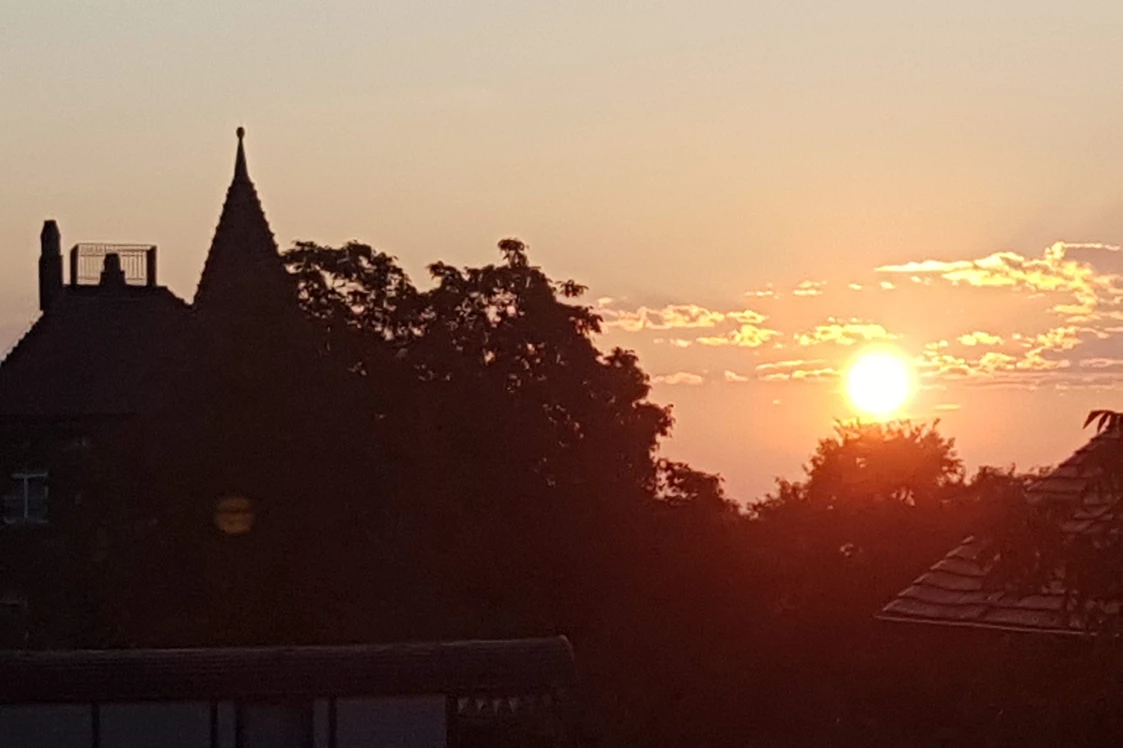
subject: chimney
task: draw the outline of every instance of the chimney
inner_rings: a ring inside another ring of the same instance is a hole
[[[103,267],[100,276],[99,284],[102,289],[120,289],[126,287],[126,278],[122,267],[120,255],[112,251],[104,256]]]
[[[55,220],[46,220],[41,231],[41,254],[39,260],[39,292],[40,310],[45,312],[61,294],[63,285],[62,278],[62,268],[61,241],[59,229]]]

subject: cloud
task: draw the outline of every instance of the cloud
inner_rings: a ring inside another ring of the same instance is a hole
[[[639,332],[645,330],[655,330],[714,328],[726,322],[732,322],[743,325],[758,325],[766,320],[767,316],[751,309],[737,309],[726,312],[711,309],[695,304],[670,304],[660,308],[641,306],[633,310],[612,308],[613,301],[609,296],[599,300],[597,311],[605,321],[603,326],[607,329],[616,329],[626,332]]]
[[[694,304],[672,304],[658,309],[642,306],[635,310],[624,310],[602,307],[596,311],[605,319],[604,328],[618,328],[627,332],[638,332],[642,330],[659,330],[693,328],[711,328],[724,321],[725,315],[721,312],[713,311]]]
[[[1123,293],[1119,275],[1111,273],[1100,273],[1089,262],[1073,259],[1068,255],[1073,249],[1118,252],[1119,246],[1105,244],[1057,242],[1045,249],[1041,258],[1029,258],[1014,252],[997,252],[979,259],[949,261],[929,260],[877,267],[877,272],[937,277],[956,285],[991,288],[1008,288],[1039,293],[1065,293],[1071,295],[1076,303],[1057,304],[1051,308],[1057,314],[1084,319],[1092,318],[1100,305],[1114,303]]]
[[[963,380],[973,384],[1020,383],[1033,388],[1047,382],[1046,375],[1055,375],[1073,364],[1067,357],[1056,356],[1081,345],[1081,333],[1099,335],[1097,331],[1068,326],[1053,328],[1031,336],[1015,334],[1004,340],[998,336],[977,332],[959,337],[959,342],[968,348],[992,347],[976,356],[969,354],[961,356],[947,352],[945,341],[927,344],[914,361],[923,379]],[[997,346],[1002,346],[1004,350],[993,350]]]
[[[1057,242],[1035,256],[1006,251],[968,259],[928,259],[878,267],[849,279],[805,280],[777,291],[771,283],[745,293],[745,297],[727,305],[684,303],[638,305],[607,294],[596,300],[607,335],[655,332],[637,345],[659,345],[660,364],[669,372],[653,380],[665,384],[697,384],[703,381],[824,381],[836,379],[855,347],[891,341],[912,356],[924,388],[1007,387],[1123,388],[1123,356],[1116,347],[1123,332],[1123,251],[1112,245]],[[760,366],[753,370],[743,362],[750,354]],[[766,308],[767,314],[741,305]],[[768,361],[786,355],[790,361]]]
[[[834,368],[827,365],[823,359],[804,360],[799,359],[763,363],[755,367],[759,379],[763,381],[804,381],[815,382],[836,379],[840,373]]]
[[[763,381],[794,381],[817,382],[828,381],[837,379],[840,376],[839,371],[831,367],[821,367],[823,368],[809,370],[803,369],[799,369],[789,372],[776,372],[764,375],[759,378]]]
[[[823,287],[827,284],[822,281],[803,280],[799,283],[792,292],[794,296],[821,296],[823,293]]]
[[[704,381],[704,377],[700,375],[683,371],[679,371],[672,374],[666,375],[659,375],[652,378],[653,383],[669,385],[701,385]]]
[[[756,366],[755,370],[759,372],[768,372],[780,370],[790,370],[814,366],[825,363],[822,359],[805,360],[801,359],[785,360],[773,362],[763,363]]]
[[[778,331],[751,324],[743,324],[738,329],[721,336],[698,337],[695,342],[707,346],[731,346],[755,348],[763,345],[776,336],[781,335]]]
[[[981,331],[976,331],[958,336],[958,341],[962,344],[970,347],[979,346],[994,346],[1003,344],[1003,338],[1000,336]],[[946,341],[939,341],[942,343],[946,346]]]
[[[960,404],[948,403],[941,403],[943,404],[938,404],[933,408],[937,411],[955,411],[961,409],[962,406]]]
[[[1103,357],[1094,357],[1079,360],[1078,364],[1081,368],[1104,369],[1123,369],[1123,359]]]
[[[1043,333],[1037,334],[1034,338],[1038,350],[1048,350],[1061,351],[1070,350],[1080,344],[1079,332],[1075,326],[1053,328]]]
[[[838,322],[831,318],[826,325],[818,325],[811,331],[804,333],[796,333],[793,337],[800,346],[811,346],[827,343],[849,346],[859,342],[867,342],[877,340],[888,340],[897,337],[887,332],[883,325],[855,320],[848,322]]]
[[[745,310],[728,312],[726,316],[730,319],[732,319],[741,324],[758,324],[764,322],[768,317],[752,310]]]

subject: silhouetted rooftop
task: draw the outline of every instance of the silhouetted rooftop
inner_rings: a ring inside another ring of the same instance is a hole
[[[124,415],[139,412],[153,393],[162,370],[170,364],[188,312],[187,305],[164,287],[124,286],[112,289],[95,286],[69,287],[47,313],[43,314],[0,364],[0,417],[29,417],[56,418]]]
[[[260,343],[268,334],[283,334],[287,323],[300,317],[295,284],[284,267],[246,166],[243,128],[239,128],[235,168],[193,303],[190,307],[164,287],[111,284],[83,285],[72,280],[0,364],[0,418],[58,418],[132,414],[149,407],[161,376],[190,375],[179,368],[191,362],[181,355],[189,347],[197,365],[214,350],[200,347],[221,339],[234,352]],[[119,265],[120,258],[103,252],[105,259]],[[112,245],[88,245],[103,249]]]
[[[534,639],[317,647],[264,647],[197,649],[0,652],[0,702],[114,701],[159,698],[165,700],[192,698],[232,699],[307,696],[430,694],[477,694],[508,696],[548,693],[569,686],[575,677],[571,647],[564,637]]]
[[[222,313],[261,315],[285,314],[295,309],[296,285],[285,269],[253,183],[248,174],[243,141],[244,129],[238,127],[238,142],[234,172],[192,305],[205,312],[221,309]]]
[[[996,584],[989,583],[990,568],[983,562],[984,540],[973,536],[967,538],[886,605],[878,616],[883,620],[1058,633],[1079,633],[1083,631],[1083,619],[1065,611],[1065,589],[1056,581],[1040,594],[1020,595],[1004,591]],[[1087,461],[1092,448],[1103,440],[1117,440],[1123,437],[1117,432],[1104,431],[1096,436],[1044,477],[1035,482],[1028,491],[1030,502],[1071,508],[1060,526],[1064,533],[1090,533],[1115,518],[1120,497],[1105,497],[1087,489],[1091,476]]]

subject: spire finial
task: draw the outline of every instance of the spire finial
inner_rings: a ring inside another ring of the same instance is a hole
[[[245,127],[239,126],[236,130],[238,141],[235,168],[234,177],[234,181],[249,181],[243,144],[245,132]]]

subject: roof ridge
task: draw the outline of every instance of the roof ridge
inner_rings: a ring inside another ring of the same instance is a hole
[[[44,314],[42,311],[38,311],[15,340],[4,352],[0,359],[0,366],[4,365],[13,357],[24,342],[31,334],[35,329],[38,322],[43,318]]]

